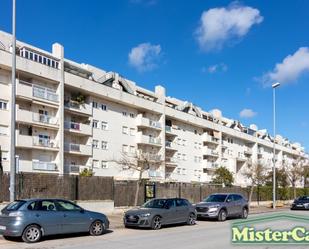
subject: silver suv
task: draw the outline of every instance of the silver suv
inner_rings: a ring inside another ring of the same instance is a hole
[[[200,218],[215,218],[221,221],[225,221],[227,217],[240,217],[246,219],[248,216],[249,209],[247,200],[241,195],[236,193],[219,193],[217,194],[213,194],[204,199],[204,200],[196,205],[197,217]]]

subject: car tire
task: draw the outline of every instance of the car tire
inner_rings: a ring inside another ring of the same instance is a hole
[[[241,218],[243,219],[247,219],[248,215],[248,208],[243,208],[242,211]]]
[[[22,234],[22,240],[27,243],[34,243],[38,242],[41,238],[42,236],[42,232],[41,227],[38,226],[38,225],[32,224],[34,225],[30,225],[25,228]]]
[[[187,225],[195,225],[196,224],[196,220],[197,218],[195,214],[194,213],[190,213],[188,218],[187,221]]]
[[[98,220],[95,220],[91,225],[89,229],[89,231],[90,235],[94,236],[98,236],[102,235],[105,231],[106,230],[105,225],[102,221]]]
[[[158,230],[161,229],[162,225],[161,217],[159,216],[155,216],[152,220],[151,224],[151,228],[154,230]]]
[[[227,214],[226,210],[222,209],[222,211],[221,209],[218,215],[218,221],[225,221],[227,217]]]

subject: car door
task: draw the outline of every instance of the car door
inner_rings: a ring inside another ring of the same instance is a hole
[[[62,232],[61,229],[62,216],[61,215],[56,209],[56,208],[55,204],[53,200],[40,200],[32,202],[28,205],[27,209],[29,210],[29,214],[32,218],[33,223],[39,224],[43,229],[44,231],[44,235],[58,234]]]
[[[90,224],[90,219],[86,212],[81,208],[73,203],[63,200],[58,200],[56,201],[57,209],[61,212],[62,216],[62,221],[61,225],[63,234],[64,233],[69,233],[84,232],[89,230]]]
[[[228,197],[226,199],[225,204],[227,209],[228,215],[229,216],[231,216],[235,215],[235,211],[234,200],[233,195],[228,195]]]
[[[235,215],[240,215],[242,214],[243,204],[244,203],[243,198],[241,195],[233,195],[235,210]]]
[[[177,218],[177,222],[183,222],[187,221],[187,220],[189,216],[189,207],[187,203],[182,199],[176,199],[176,206]]]
[[[163,216],[165,225],[166,224],[170,224],[177,223],[177,213],[175,199],[168,199],[165,204],[165,208]]]

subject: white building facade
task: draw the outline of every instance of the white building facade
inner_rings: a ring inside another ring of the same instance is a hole
[[[234,173],[236,185],[244,185],[248,183],[242,174],[248,165],[259,162],[272,167],[272,154],[273,138],[269,136],[266,130],[258,130],[256,126],[245,127],[237,121],[223,117],[220,110],[207,112],[189,102],[167,97],[163,86],[157,86],[153,92],[140,87],[116,73],[102,70],[86,64],[80,64],[64,58],[64,48],[58,44],[54,44],[51,53],[18,41],[17,46],[16,113],[16,152],[19,172],[41,172],[63,174],[76,174],[85,168],[92,169],[96,176],[113,176],[117,179],[137,179],[138,172],[125,169],[119,162],[124,155],[147,154],[151,165],[142,177],[160,181],[203,182],[210,182],[215,169],[220,166],[224,166]],[[4,171],[10,171],[10,126],[11,114],[10,110],[11,90],[11,35],[0,31],[0,134],[1,160]],[[280,136],[276,136],[276,157],[278,166],[307,156],[299,143],[292,143]]]

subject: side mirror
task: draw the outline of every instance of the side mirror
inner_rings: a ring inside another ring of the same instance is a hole
[[[85,211],[82,207],[80,210],[80,213],[84,213]]]

